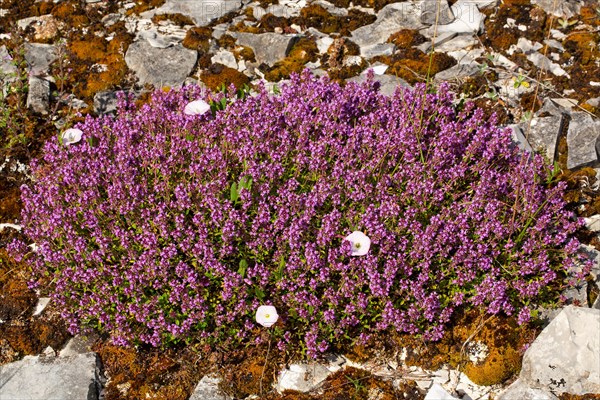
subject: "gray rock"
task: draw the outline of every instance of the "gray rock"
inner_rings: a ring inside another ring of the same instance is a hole
[[[238,64],[233,53],[229,51],[224,49],[220,49],[215,55],[211,57],[211,63],[218,63],[234,69],[238,69]]]
[[[507,128],[511,129],[512,140],[516,144],[518,148],[529,153],[533,153],[531,146],[526,138],[524,133],[520,125],[521,124],[512,124],[507,126]]]
[[[218,386],[221,380],[221,379],[217,377],[213,377],[205,375],[200,381],[197,385],[189,400],[228,400],[232,398],[229,395],[222,393]]]
[[[285,390],[294,390],[306,393],[317,388],[331,373],[326,367],[320,364],[292,364],[289,368],[282,371],[279,376],[275,387],[277,391],[282,392]]]
[[[402,79],[398,77],[391,75],[383,74],[385,75],[375,75],[373,79],[381,84],[379,91],[383,94],[387,96],[392,96],[397,89],[403,87],[411,87],[408,83]],[[347,81],[361,83],[367,80],[367,74],[361,74],[361,75],[347,79]]]
[[[48,80],[32,75],[28,79],[29,88],[26,103],[27,107],[36,113],[47,114],[49,110],[50,94],[50,83]]]
[[[19,400],[23,399],[34,400],[52,400],[56,399],[65,400],[97,400],[102,386],[99,368],[99,361],[95,353],[87,353],[69,357],[59,357],[27,356],[19,361],[0,366],[0,398],[8,400]]]
[[[175,45],[181,42],[185,37],[185,32],[166,35],[159,32],[155,29],[146,30],[140,31],[138,35],[138,39],[146,40],[152,47],[161,48],[167,48]]]
[[[597,139],[600,135],[600,122],[594,120],[591,116],[586,113],[580,112],[573,112],[571,116],[567,133],[568,156],[567,163],[567,168],[572,169],[578,168],[595,164],[598,160],[598,156],[596,148]]]
[[[139,41],[130,45],[125,56],[125,60],[129,68],[134,71],[139,80],[140,86],[148,83],[153,85],[157,88],[164,86],[170,86],[174,87],[181,86],[185,79],[191,72],[197,60],[197,52],[186,48],[179,44],[163,49],[153,47],[146,41]]]
[[[31,73],[38,75],[46,73],[51,63],[55,61],[57,57],[56,54],[56,47],[52,45],[36,43],[24,43],[25,55],[25,59],[28,65],[28,68]]]
[[[75,356],[83,354],[91,353],[91,349],[93,345],[97,338],[96,336],[86,336],[78,335],[71,338],[64,347],[64,348],[60,350],[59,356],[62,358]]]
[[[523,122],[519,124],[525,137],[528,141],[532,149],[546,157],[547,160],[553,161],[555,158],[556,148],[558,144],[558,140],[560,135],[561,124],[566,117],[558,115],[552,115],[547,117],[535,117],[529,122]]]
[[[340,8],[327,1],[323,0],[316,0],[312,2],[311,3],[311,4],[318,5],[324,8],[332,15],[337,16],[344,17],[348,15],[348,10],[345,8]]]
[[[566,306],[541,333],[527,350],[523,358],[522,369],[519,378],[527,385],[533,388],[547,388],[555,394],[567,393],[581,395],[588,393],[600,393],[600,334],[600,310]]]
[[[445,32],[435,36],[435,38],[433,41],[433,46],[435,50],[438,46],[443,44],[447,42],[457,36],[457,32]],[[425,53],[427,53],[431,49],[432,45],[432,41],[430,40],[419,45],[415,47]],[[433,35],[434,34],[427,31],[429,30],[424,30],[424,33]]]
[[[109,91],[103,91],[95,94],[94,98],[93,107],[95,114],[105,114],[114,112],[117,108],[117,103],[118,101],[117,96],[117,92]]]
[[[558,398],[554,395],[541,389],[536,389],[530,387],[520,379],[515,380],[509,387],[499,394],[496,400],[517,400],[515,399],[524,400],[558,400]]]
[[[440,52],[450,52],[462,50],[466,50],[478,45],[480,42],[471,34],[459,34],[454,37],[439,44],[435,46],[434,50]],[[452,34],[455,32],[449,32],[446,34]],[[444,33],[440,34],[444,36]]]
[[[155,15],[168,14],[182,14],[192,19],[196,25],[201,26],[207,25],[212,20],[218,18],[232,11],[240,9],[242,4],[240,0],[197,0],[193,1],[185,0],[168,0],[161,7],[141,13],[142,18],[151,18]]]
[[[361,56],[367,59],[373,58],[373,57],[385,55],[390,56],[392,55],[395,49],[395,45],[391,43],[379,43],[374,45],[366,47],[361,47],[360,52]]]
[[[8,89],[8,85],[16,80],[17,68],[13,63],[12,59],[7,50],[3,44],[0,48],[0,91],[2,95],[6,95]]]
[[[471,64],[458,64],[448,69],[441,71],[435,75],[434,79],[440,81],[447,81],[459,79],[462,79],[466,77],[474,76],[478,74],[480,70],[479,65],[475,63]]]
[[[264,63],[271,66],[285,57],[295,42],[298,40],[298,36],[294,35],[284,35],[273,33],[254,34],[250,33],[232,33],[232,36],[237,37],[237,43],[241,45],[250,47],[254,52],[257,63]]]
[[[552,14],[558,17],[569,19],[574,16],[579,15],[581,8],[581,3],[577,1],[569,0],[555,1],[557,0],[531,0],[531,3],[541,8],[548,14]]]
[[[374,23],[360,27],[353,31],[351,40],[361,47],[372,46],[381,43],[385,43],[390,35],[402,29],[420,29],[425,27],[420,18],[421,14],[418,6],[412,2],[405,2],[403,3],[396,3],[387,5],[378,12],[376,21]]]
[[[480,12],[476,1],[470,0],[459,0],[450,7],[455,18],[454,21],[448,24],[438,26],[437,31],[441,33],[444,32],[469,33],[476,33],[483,29],[483,23],[486,16]]]
[[[444,25],[453,22],[455,18],[449,5],[447,0],[433,1],[429,1],[425,0],[421,6],[421,22],[428,25],[432,25],[436,23]]]
[[[600,282],[600,252],[592,246],[581,244],[577,252],[586,256],[590,259],[593,260],[594,264],[590,272],[590,274],[595,282]],[[594,231],[594,229],[590,228],[588,224],[588,218],[585,218],[586,224],[590,230]],[[600,215],[596,215],[593,217],[600,217]]]

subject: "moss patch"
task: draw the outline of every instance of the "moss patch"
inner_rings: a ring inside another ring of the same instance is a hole
[[[215,63],[210,66],[207,70],[202,72],[199,79],[209,88],[214,91],[219,90],[224,84],[227,88],[232,84],[238,89],[249,83],[249,78],[244,74],[234,69],[228,67],[221,64]]]
[[[293,46],[287,57],[277,63],[266,71],[265,77],[268,81],[275,82],[288,78],[290,74],[296,72],[296,73],[301,72],[307,62],[313,62],[317,60],[318,56],[318,49],[314,40],[307,38],[300,38]]]

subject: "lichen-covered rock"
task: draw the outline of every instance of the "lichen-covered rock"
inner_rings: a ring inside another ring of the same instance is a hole
[[[592,165],[598,162],[598,155],[595,146],[597,138],[600,137],[600,122],[595,120],[588,114],[581,112],[572,113],[567,134],[568,154],[567,167],[570,169],[580,168],[585,166]]]

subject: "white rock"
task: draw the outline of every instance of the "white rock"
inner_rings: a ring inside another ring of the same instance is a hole
[[[197,0],[193,1],[185,0],[167,0],[161,7],[141,13],[142,18],[151,18],[155,15],[166,14],[182,14],[191,18],[196,25],[202,26],[206,25],[212,20],[220,17],[231,11],[238,10],[241,6],[241,0]]]
[[[468,0],[459,0],[450,7],[456,19],[452,23],[445,25],[441,25],[437,27],[438,32],[476,33],[483,29],[483,22],[486,16],[480,12],[475,1]]]
[[[39,298],[35,309],[33,315],[35,316],[41,314],[46,307],[50,301],[50,298],[46,297],[43,297]]]
[[[214,56],[211,57],[211,63],[219,63],[233,69],[238,69],[238,64],[233,53],[227,50],[219,49]]]
[[[424,399],[425,400],[457,400],[457,398],[453,396],[449,393],[440,385],[436,383],[434,383],[431,387],[427,393],[427,394]]]
[[[326,367],[320,364],[313,363],[311,364],[292,364],[289,368],[282,371],[279,376],[275,387],[277,391],[282,392],[285,390],[296,390],[305,393],[317,388],[331,373]]]
[[[522,369],[519,377],[524,383],[533,388],[548,388],[555,394],[569,393],[579,395],[590,393],[600,393],[600,327],[600,310],[568,306],[563,309],[541,333],[527,350],[523,358]]]
[[[518,379],[498,395],[497,400],[513,400],[517,399],[522,400],[559,400],[556,396],[543,390],[531,388],[520,379]]]
[[[14,229],[18,231],[21,231],[22,227],[23,226],[15,224],[9,223],[0,223],[0,232],[1,232],[6,228]],[[2,170],[5,164],[5,163],[0,166],[0,171]]]
[[[328,50],[331,45],[334,41],[334,39],[328,36],[326,36],[316,40],[316,44],[320,54],[325,54]]]
[[[189,400],[230,400],[231,398],[229,395],[225,394],[220,390],[218,386],[221,380],[220,378],[212,376],[205,375],[200,381],[197,385]]]

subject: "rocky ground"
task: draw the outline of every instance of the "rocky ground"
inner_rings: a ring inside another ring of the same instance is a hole
[[[29,291],[26,285],[28,266],[14,262],[3,250],[7,243],[19,233],[19,186],[28,181],[28,163],[39,154],[42,144],[85,116],[114,111],[118,91],[134,93],[141,104],[153,89],[197,83],[216,91],[224,85],[251,86],[264,82],[274,88],[293,73],[307,68],[341,82],[365,80],[367,70],[372,68],[384,94],[418,82],[449,83],[459,99],[470,99],[490,114],[496,112],[502,124],[512,127],[516,141],[525,149],[539,151],[556,162],[569,186],[567,200],[572,209],[587,220],[588,230],[581,230],[582,250],[594,254],[600,247],[600,199],[596,177],[600,144],[600,5],[597,1],[511,0],[415,0],[400,2],[392,0],[214,0],[64,1],[0,0],[0,293],[0,372],[0,398],[7,399],[26,393],[30,398],[183,399],[267,398],[272,399],[524,399],[600,399],[600,317],[596,269],[585,286],[566,291],[568,308],[546,314],[546,319],[520,328],[509,318],[466,313],[457,317],[453,328],[441,342],[431,346],[409,337],[376,337],[369,346],[346,348],[319,363],[301,363],[297,353],[267,352],[267,344],[232,352],[225,349],[210,350],[191,346],[166,351],[118,348],[101,337],[71,338],[46,293]]]

